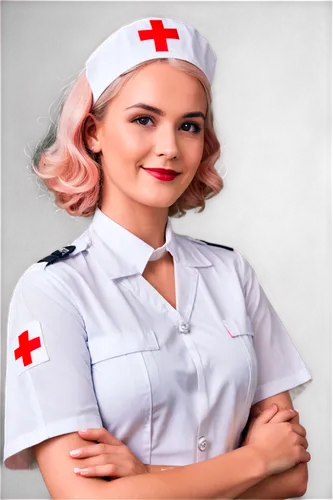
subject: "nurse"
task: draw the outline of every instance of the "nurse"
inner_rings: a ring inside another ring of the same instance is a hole
[[[193,28],[176,19],[147,18],[129,24],[110,36],[92,55],[64,101],[56,129],[51,131],[35,153],[35,172],[55,195],[56,204],[73,216],[93,216],[90,226],[78,239],[31,266],[18,281],[12,297],[8,319],[4,465],[11,469],[30,469],[38,465],[52,498],[284,498],[305,494],[309,453],[305,430],[292,410],[292,400],[311,380],[311,376],[246,259],[237,250],[174,233],[170,217],[185,215],[187,210],[205,207],[205,200],[221,192],[223,182],[213,166],[220,155],[220,145],[214,131],[210,85],[214,74],[216,57],[207,41]],[[83,465],[107,465],[111,459],[118,464],[117,478],[108,483],[96,473],[86,477],[73,471]],[[71,457],[70,450],[81,448],[93,450],[90,457]],[[79,430],[92,429],[85,436]]]

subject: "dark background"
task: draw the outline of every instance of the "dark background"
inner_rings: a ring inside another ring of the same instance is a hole
[[[5,336],[8,305],[15,284],[26,268],[40,258],[68,243],[87,227],[90,220],[74,220],[55,208],[49,194],[30,172],[31,155],[57,117],[60,104],[72,82],[81,71],[88,56],[110,33],[137,18],[155,15],[181,18],[193,25],[209,40],[219,58],[214,88],[216,125],[223,148],[221,167],[227,185],[218,199],[209,202],[203,214],[192,213],[174,222],[176,229],[219,246],[240,249],[254,266],[266,291],[293,338],[315,379],[294,402],[301,410],[301,422],[307,427],[312,456],[309,488],[305,498],[331,498],[331,331],[332,299],[330,281],[332,274],[331,258],[332,162],[332,118],[331,37],[332,5],[328,2],[231,3],[207,2],[128,3],[3,2],[1,6],[2,60],[2,307],[2,398],[5,372]],[[47,498],[48,494],[38,472],[13,472],[2,467],[2,498]]]

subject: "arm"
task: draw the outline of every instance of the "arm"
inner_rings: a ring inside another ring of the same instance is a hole
[[[286,499],[292,497],[299,497],[304,495],[307,489],[308,475],[307,463],[301,463],[290,469],[282,473],[271,476],[258,483],[249,489],[241,493],[237,498],[248,499]],[[294,408],[288,391],[286,391],[261,401],[252,406],[250,418],[254,418],[258,411],[262,411],[273,403],[277,405],[280,410],[284,408]],[[293,423],[299,423],[299,415],[290,420]]]
[[[301,463],[286,472],[271,476],[262,481],[241,494],[236,498],[243,499],[287,499],[291,497],[298,497],[303,496],[306,492],[307,487],[308,471],[306,463]]]
[[[162,471],[171,469],[179,467],[180,466],[176,466],[158,465],[147,465],[149,473],[157,472],[161,472]]]
[[[243,491],[251,487],[268,476],[266,465],[256,449],[250,445],[202,462],[179,467],[161,472],[124,477],[107,482],[99,478],[89,478],[76,476],[72,468],[80,466],[79,459],[74,459],[69,456],[69,450],[85,445],[85,441],[76,432],[55,437],[44,441],[34,447],[36,458],[44,480],[52,499],[120,499],[124,498],[139,499],[179,499],[235,498]]]
[[[290,497],[296,497],[303,496],[307,490],[308,474],[308,468],[306,463],[302,463],[282,473],[270,476],[266,478],[242,493],[236,498],[249,499],[286,499]],[[288,391],[286,391],[261,401],[252,406],[250,416],[253,420],[259,411],[262,411],[273,403],[277,405],[279,409],[288,408],[294,408]],[[162,468],[170,468],[171,466],[159,466],[149,466],[149,472],[154,472],[161,471]],[[299,423],[299,417],[298,415],[289,421],[293,423]]]

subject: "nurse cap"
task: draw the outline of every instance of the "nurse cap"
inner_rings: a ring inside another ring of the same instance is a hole
[[[92,54],[87,61],[85,66],[87,79],[92,90],[94,104],[106,88],[119,76],[124,72],[144,61],[160,58],[174,58],[184,60],[193,64],[201,69],[211,83],[213,79],[216,62],[216,56],[206,39],[194,28],[178,20],[166,18],[154,18],[141,19],[121,28],[109,36]]]

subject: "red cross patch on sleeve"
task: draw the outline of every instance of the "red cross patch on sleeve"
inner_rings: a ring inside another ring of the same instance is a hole
[[[39,321],[35,320],[27,324],[26,328],[19,332],[15,339],[13,352],[14,360],[18,376],[26,370],[50,360],[46,348],[42,333],[41,325]]]

